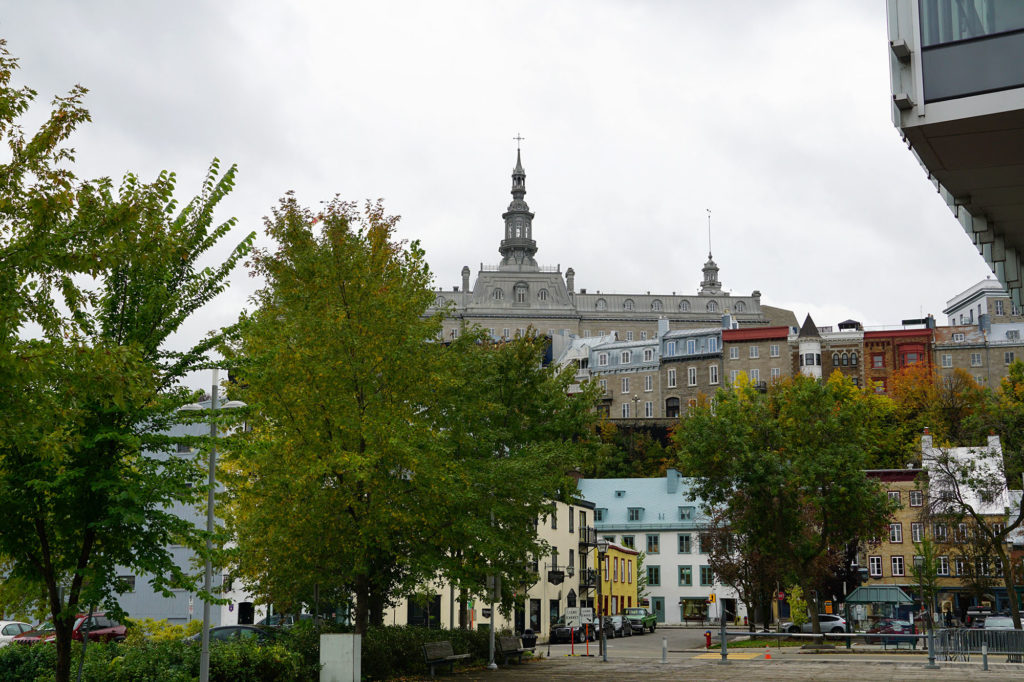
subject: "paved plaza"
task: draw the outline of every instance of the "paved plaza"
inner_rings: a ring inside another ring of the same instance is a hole
[[[519,665],[503,665],[496,672],[480,669],[437,677],[458,680],[488,680],[494,682],[518,680],[704,680],[869,680],[873,682],[912,680],[1024,680],[1024,665],[1005,662],[1006,656],[990,656],[988,672],[984,670],[979,656],[968,662],[938,662],[939,670],[926,668],[928,655],[920,651],[886,650],[879,646],[857,646],[851,652],[841,647],[832,652],[822,653],[802,650],[798,647],[771,648],[769,660],[764,649],[731,649],[730,662],[723,666],[719,652],[707,653],[701,647],[703,631],[660,629],[652,635],[615,640],[609,643],[609,662],[602,662],[596,646],[592,644],[589,657],[585,648],[575,647],[575,655],[571,655],[570,645],[553,645],[537,647],[538,658]],[[667,649],[666,663],[661,662],[663,643]]]

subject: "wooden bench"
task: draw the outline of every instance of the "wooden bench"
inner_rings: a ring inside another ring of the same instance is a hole
[[[507,665],[509,657],[516,657],[517,663],[521,663],[522,655],[527,651],[521,645],[520,638],[513,636],[501,636],[497,638],[497,649],[496,654],[502,656],[505,664]]]
[[[470,654],[455,654],[449,641],[428,642],[422,645],[425,663],[429,666],[430,672],[430,676],[434,678],[435,666],[444,664],[448,664],[449,668],[449,673],[453,672],[453,666],[456,661],[470,658]]]

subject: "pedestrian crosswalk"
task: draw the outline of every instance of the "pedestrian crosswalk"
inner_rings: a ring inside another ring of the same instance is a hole
[[[729,660],[753,660],[764,656],[764,652],[747,652],[733,653],[731,650],[727,655]],[[697,659],[721,659],[721,653],[702,653],[693,657]]]

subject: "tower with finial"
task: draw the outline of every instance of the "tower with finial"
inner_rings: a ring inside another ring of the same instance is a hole
[[[712,258],[711,241],[711,210],[706,208],[708,223],[708,236],[709,248],[708,259],[702,270],[703,274],[703,278],[700,290],[700,295],[717,295],[721,293],[722,289],[721,284],[718,278],[719,268]]]
[[[525,201],[525,173],[521,161],[520,143],[524,138],[517,134],[514,139],[517,143],[517,162],[512,174],[512,187],[511,192],[513,199],[507,210],[502,216],[504,223],[504,237],[499,247],[499,252],[502,256],[501,269],[528,270],[536,270],[538,266],[534,258],[537,250],[536,243],[532,237],[532,220],[534,215]]]

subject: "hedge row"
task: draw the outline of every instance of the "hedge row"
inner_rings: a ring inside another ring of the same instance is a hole
[[[252,640],[218,643],[211,647],[210,678],[212,682],[236,682],[241,680],[255,682],[300,681],[317,682],[319,678],[319,633],[308,623],[300,623],[272,644],[259,646]],[[180,641],[133,641],[125,643],[89,643],[83,670],[83,680],[118,682],[193,682],[199,675],[200,645]],[[388,627],[371,629],[362,640],[362,679],[379,680],[422,674],[426,671],[421,652],[422,643],[444,639],[450,640],[456,653],[471,653],[466,665],[477,665],[487,661],[488,637],[484,631],[442,631],[411,627]],[[22,680],[28,682],[51,682],[56,661],[55,648],[48,644],[29,646],[12,644],[0,649],[0,680]],[[81,657],[81,646],[73,643],[73,669],[76,673]]]

